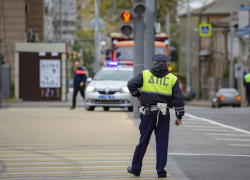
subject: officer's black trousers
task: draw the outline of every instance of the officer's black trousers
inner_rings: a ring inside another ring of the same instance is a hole
[[[248,102],[248,106],[250,103],[250,87],[249,84],[246,88],[246,97]]]
[[[141,174],[142,161],[149,143],[151,135],[153,131],[154,130],[156,137],[156,148],[157,160],[156,169],[159,177],[165,176],[167,172],[166,172],[165,168],[167,161],[168,146],[169,134],[169,129],[170,115],[168,110],[167,112],[167,116],[163,116],[161,112],[160,113],[159,118],[159,122],[157,127],[156,128],[157,116],[158,111],[157,110],[155,111],[151,111],[151,115],[142,115],[139,130],[140,128],[140,139],[139,143],[136,147],[133,158],[132,166],[132,170],[134,174],[139,175]]]
[[[81,95],[84,99],[84,86],[82,87],[78,86],[74,86],[73,96],[73,100],[72,105],[74,108],[76,105],[76,97],[78,93],[79,90]]]

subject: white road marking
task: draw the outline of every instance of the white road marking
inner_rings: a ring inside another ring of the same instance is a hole
[[[217,140],[232,141],[250,141],[250,139],[237,139],[223,138],[214,138]]]
[[[96,157],[82,157],[76,156],[78,157],[67,157],[67,159],[74,160],[93,160],[106,159],[110,160],[108,159],[114,159],[114,161],[118,161],[115,159],[131,159],[134,157],[118,157],[120,156],[112,157],[100,157],[102,156]],[[32,160],[36,160],[36,162],[47,160],[58,160],[58,157],[52,158],[54,157],[50,158],[46,158],[42,157],[43,158],[13,158],[7,159],[9,158],[4,158],[5,161],[21,161]],[[151,157],[146,156],[145,158],[144,156],[144,160],[150,159],[154,159],[156,162],[156,157],[151,156]],[[46,155],[45,157],[47,157]]]
[[[88,169],[97,168],[95,169],[99,168],[97,169],[108,168],[123,168],[127,169],[128,166],[117,165],[115,166],[64,166],[66,167],[62,166],[54,166],[38,167],[19,167],[11,168],[13,167],[8,167],[8,170],[21,169],[69,169],[73,168],[71,169],[77,168]],[[143,165],[143,167],[150,167],[154,168],[156,166],[154,165]]]
[[[237,146],[246,147],[250,147],[250,144],[229,144],[227,145],[233,146]]]
[[[43,174],[70,174],[70,172],[55,171],[53,172],[54,171],[46,172],[41,172],[38,171],[34,172],[6,172],[2,175],[31,175],[36,174],[34,175]],[[114,172],[114,170],[108,171],[109,170],[99,171],[81,171],[81,174],[84,174],[93,173],[93,175],[98,175],[98,173],[104,173],[110,176],[112,174],[112,175],[116,175],[116,173],[127,173],[125,168],[125,170],[119,171],[115,170]],[[155,173],[155,170],[144,170],[144,172],[150,172]],[[111,174],[107,174],[110,173],[111,173]]]
[[[231,134],[227,133],[229,134],[221,133],[203,133],[206,135],[215,135],[228,136],[242,136],[249,137],[249,135],[237,134]]]
[[[217,129],[194,129],[192,130],[199,131],[209,131],[222,132],[233,132],[231,130]]]
[[[204,118],[198,117],[187,113],[185,114],[191,118],[194,118],[199,119],[203,121],[208,122],[215,125],[219,125],[218,126],[226,128],[231,129],[238,132],[244,133],[250,135],[250,132],[245,130],[234,127],[220,123],[219,123],[215,121]]]
[[[13,162],[5,163],[8,165],[6,166],[11,165],[39,165],[37,164],[41,165],[58,164],[64,164],[62,163],[68,164],[69,162],[60,161],[56,161],[54,162]],[[110,164],[123,163],[127,164],[126,163],[130,164],[131,162],[131,160],[127,161],[119,161],[121,160],[116,161],[112,160],[114,161],[77,161],[78,164],[106,164],[104,163]],[[149,160],[145,161],[142,162],[144,163],[154,163],[157,161],[153,160],[151,161]],[[71,163],[75,163],[77,162],[73,162]]]
[[[170,155],[175,155],[190,156],[213,156],[228,157],[250,157],[250,155],[237,155],[223,154],[198,154],[184,153],[167,153]]]
[[[200,128],[216,128],[217,129],[222,127],[214,126],[206,126],[192,125],[182,125],[185,127],[192,127],[197,128],[195,127]]]

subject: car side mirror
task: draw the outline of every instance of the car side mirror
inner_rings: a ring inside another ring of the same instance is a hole
[[[92,77],[88,77],[87,79],[87,83],[89,83],[93,80]]]

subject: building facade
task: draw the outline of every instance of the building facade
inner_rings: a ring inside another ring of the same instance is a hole
[[[220,88],[224,87],[228,87],[228,79],[226,76],[226,72],[229,65],[230,59],[230,30],[228,22],[230,19],[230,3],[226,0],[218,0],[200,9],[192,11],[191,24],[191,66],[191,86],[192,92],[199,94],[199,98],[207,99],[212,96],[214,92]],[[180,17],[180,23],[185,23],[180,26],[180,38],[179,42],[181,47],[180,56],[180,70],[186,73],[186,52],[185,54],[186,46],[186,25],[187,17],[185,14]],[[206,24],[209,23],[212,25],[212,36],[206,37],[200,37],[198,32],[199,24]],[[249,2],[248,0],[238,0],[234,2],[234,15],[236,16],[238,12],[238,8],[243,5],[248,6]],[[239,44],[239,40],[236,36],[233,43],[234,45],[233,54],[236,58],[240,55]],[[234,25],[237,29],[237,19],[234,19]],[[215,84],[216,86],[212,85]],[[195,74],[196,78],[194,76]]]
[[[78,11],[77,0],[46,0],[44,1],[45,5],[44,26],[44,41],[47,42],[69,42],[72,40],[76,39],[75,32],[76,34],[77,28],[77,23]],[[59,3],[62,2],[62,5]]]
[[[0,11],[1,15],[0,24],[0,37],[2,42],[1,43],[1,53],[3,56],[3,60],[5,64],[11,66],[11,77],[12,83],[14,80],[14,67],[15,69],[14,63],[15,43],[18,42],[26,42],[26,17],[25,4],[26,6],[25,0],[1,0],[0,2],[0,6],[1,10]]]

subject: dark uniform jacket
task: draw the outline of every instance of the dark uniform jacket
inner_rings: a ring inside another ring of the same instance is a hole
[[[81,82],[84,82],[84,84],[87,78],[86,74],[86,70],[81,67],[77,69],[76,69],[74,73],[74,86],[79,86]]]
[[[178,80],[177,80],[172,89],[172,96],[168,96],[160,94],[154,93],[150,93],[140,92],[139,87],[140,89],[143,85],[143,77],[142,73],[141,73],[130,80],[127,85],[132,96],[136,97],[140,97],[141,95],[141,105],[144,106],[147,104],[151,105],[155,105],[158,103],[167,103],[169,107],[175,107],[176,115],[178,119],[181,119],[185,112],[184,109],[184,104],[182,95],[180,89]],[[153,75],[159,78],[165,77],[168,73],[172,73],[167,70],[167,68],[162,69],[160,68],[155,67],[150,70],[150,71]]]

